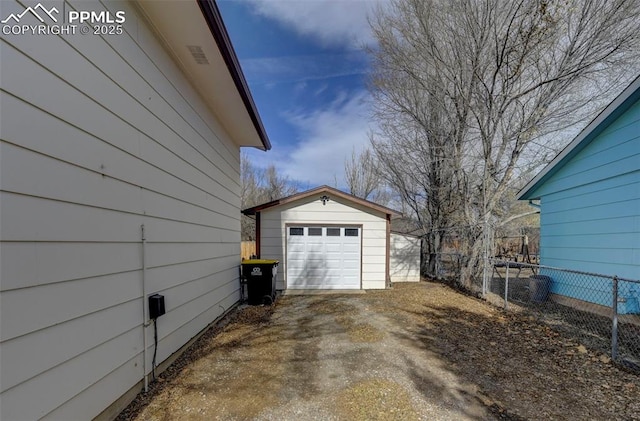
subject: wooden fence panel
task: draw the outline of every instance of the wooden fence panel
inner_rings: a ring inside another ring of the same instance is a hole
[[[248,259],[252,256],[256,254],[256,246],[255,241],[245,241],[241,242],[241,257],[244,261],[244,259]]]

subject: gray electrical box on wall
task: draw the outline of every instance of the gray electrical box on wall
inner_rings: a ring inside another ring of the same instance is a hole
[[[159,294],[154,294],[148,297],[149,303],[149,318],[154,320],[165,313],[165,307],[164,296]]]

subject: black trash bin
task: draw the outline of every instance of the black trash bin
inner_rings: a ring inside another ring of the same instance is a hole
[[[277,267],[280,262],[276,260],[254,259],[242,261],[242,277],[246,280],[248,297],[248,303],[251,305],[258,305],[262,304],[271,305],[275,298],[276,289],[275,288],[276,283]]]
[[[551,277],[544,275],[532,275],[529,280],[529,289],[530,295],[529,301],[537,303],[542,303],[547,301],[550,293],[552,280]]]

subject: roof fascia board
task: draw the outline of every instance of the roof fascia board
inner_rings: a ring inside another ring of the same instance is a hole
[[[259,136],[263,144],[265,150],[271,150],[271,144],[261,119],[245,78],[225,25],[215,0],[198,0],[198,3],[213,36],[216,42],[243,102]]]

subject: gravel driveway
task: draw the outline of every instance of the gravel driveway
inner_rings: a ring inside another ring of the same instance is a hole
[[[359,295],[282,296],[274,307],[246,307],[233,313],[224,327],[207,333],[153,385],[150,393],[137,399],[120,415],[120,419],[157,420],[189,419],[196,420],[385,420],[586,419],[640,419],[640,377],[617,369],[603,356],[592,353],[579,344],[563,339],[549,329],[517,315],[507,314],[480,301],[460,294],[439,283],[399,284],[392,289]]]

